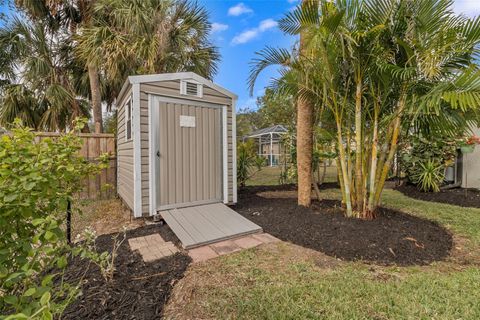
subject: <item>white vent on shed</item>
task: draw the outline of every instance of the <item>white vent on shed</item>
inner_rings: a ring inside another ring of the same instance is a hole
[[[182,80],[180,84],[180,94],[198,97],[203,97],[203,85],[199,83],[192,81]]]

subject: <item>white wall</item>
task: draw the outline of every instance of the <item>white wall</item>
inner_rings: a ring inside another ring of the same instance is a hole
[[[470,154],[463,155],[463,167],[462,188],[476,188],[480,189],[480,145],[477,145],[473,153],[468,153]],[[474,135],[480,136],[480,128],[474,130]]]

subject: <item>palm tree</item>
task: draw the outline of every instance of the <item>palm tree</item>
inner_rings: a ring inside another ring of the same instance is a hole
[[[113,91],[117,92],[126,76],[141,73],[154,73],[188,71],[192,71],[211,79],[216,72],[219,58],[218,50],[210,44],[208,36],[211,29],[206,10],[197,4],[186,1],[153,0],[143,1],[113,0],[100,0],[93,7],[93,19],[91,25],[86,25],[79,29],[77,38],[78,44],[76,53],[83,59],[97,66],[102,66],[102,72],[112,85]]]
[[[298,176],[298,204],[302,206],[309,207],[311,203],[312,173],[313,132],[313,107],[312,103],[309,99],[302,96],[297,97],[297,166]],[[307,59],[309,58],[308,44],[310,33],[308,29],[300,30],[299,54]],[[311,0],[303,0],[301,5],[305,11],[317,1]],[[304,70],[306,71],[298,74],[303,78],[299,81],[305,82],[306,78],[308,78],[308,70]]]
[[[329,1],[321,1],[311,6],[303,6],[287,14],[280,24],[283,31],[294,35],[309,29],[309,40],[307,45],[311,59],[306,59],[310,75],[307,81],[299,81],[300,93],[314,97],[322,106],[322,110],[328,110],[333,116],[336,132],[339,178],[346,215],[368,219],[373,218],[396,151],[401,130],[411,119],[410,115],[441,114],[443,109],[460,110],[457,114],[479,106],[480,96],[479,67],[473,63],[473,58],[478,55],[478,46],[480,39],[480,18],[470,20],[452,13],[450,0],[339,0],[334,3]],[[251,79],[252,84],[260,71],[268,65],[279,63],[290,71],[301,72],[306,65],[299,68],[288,59],[284,51],[269,49],[260,53],[260,58],[255,61]]]
[[[52,34],[67,34],[73,38],[72,45],[75,49],[75,54],[69,56],[72,66],[73,77],[72,82],[79,94],[90,99],[93,112],[93,118],[96,132],[102,132],[102,100],[111,107],[126,76],[139,73],[156,72],[193,71],[210,78],[216,73],[219,56],[217,49],[209,43],[208,36],[211,28],[206,11],[198,4],[185,1],[155,0],[141,1],[115,0],[100,0],[96,1],[84,0],[16,0],[16,5],[26,12],[32,22],[41,22],[50,27]]]
[[[52,37],[49,26],[41,21],[30,23],[16,18],[0,31],[0,50],[7,56],[11,58],[1,71],[3,77],[9,79],[11,83],[4,85],[1,91],[1,102],[0,121],[3,126],[7,126],[12,123],[15,117],[20,117],[28,124],[37,129],[56,130],[64,130],[69,127],[75,117],[89,117],[85,102],[79,97],[72,83],[72,74],[66,63],[65,57],[70,49],[68,45],[68,35]],[[20,80],[21,84],[15,84],[14,80]]]
[[[51,1],[43,0],[16,0],[15,2],[18,8],[25,11],[33,22],[41,21],[49,26],[53,34],[64,33],[72,35],[76,34],[78,26],[91,24],[92,15],[91,17],[92,6],[95,1],[83,0],[55,0]],[[91,99],[95,132],[99,133],[103,132],[102,121],[102,102],[100,76],[98,68],[96,65],[90,62],[84,62],[84,70],[88,71],[89,87],[90,91],[88,93]]]

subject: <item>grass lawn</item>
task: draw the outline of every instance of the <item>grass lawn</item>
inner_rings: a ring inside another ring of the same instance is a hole
[[[279,185],[279,179],[281,171],[281,167],[263,167],[259,172],[255,173],[253,177],[246,182],[246,186],[265,185]],[[333,182],[337,181],[337,174],[336,167],[330,166],[326,168],[325,182]]]
[[[385,190],[382,205],[437,221],[453,233],[455,242],[451,255],[448,259],[428,266],[399,267],[395,266],[387,267],[361,263],[340,261],[321,253],[283,242],[244,251],[192,266],[174,290],[166,315],[173,318],[295,319],[480,319],[480,209],[466,208],[411,199],[394,190]],[[339,198],[339,191],[330,189],[321,193],[327,198]]]

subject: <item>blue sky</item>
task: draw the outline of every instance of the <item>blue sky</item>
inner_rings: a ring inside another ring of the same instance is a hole
[[[276,25],[278,20],[290,9],[296,5],[296,0],[267,0],[245,1],[199,0],[209,11],[213,27],[212,40],[216,46],[220,48],[222,59],[218,73],[214,81],[232,91],[236,93],[239,97],[237,108],[255,107],[255,97],[250,97],[246,83],[250,68],[249,63],[254,57],[256,52],[267,46],[290,47],[296,39],[284,36],[278,29]],[[254,96],[261,95],[270,78],[276,74],[274,67],[261,74],[254,91]]]
[[[249,64],[256,52],[268,45],[276,47],[290,47],[297,39],[285,36],[278,30],[276,23],[286,12],[298,4],[298,0],[243,0],[239,1],[227,0],[197,0],[208,9],[213,27],[212,41],[220,50],[222,58],[218,72],[213,81],[236,93],[239,97],[236,109],[248,108],[256,108],[255,102],[257,96],[262,94],[264,87],[268,85],[270,78],[276,76],[275,68],[268,69],[261,74],[257,82],[253,97],[250,97],[246,83],[250,67]],[[454,0],[454,10],[458,13],[462,13],[472,17],[480,14],[480,0]],[[7,8],[0,8],[0,12],[5,12]]]

